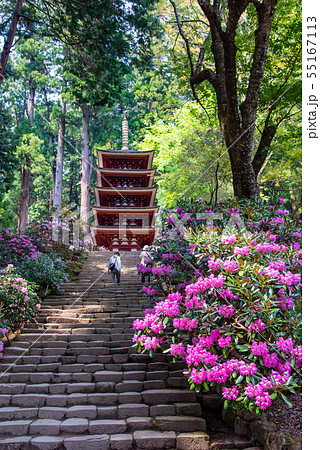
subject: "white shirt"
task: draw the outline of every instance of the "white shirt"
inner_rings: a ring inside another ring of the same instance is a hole
[[[111,264],[115,263],[115,269],[118,269],[116,270],[121,271],[121,260],[119,256],[118,255],[114,255],[110,258],[108,266],[108,269]]]
[[[141,260],[141,264],[146,265],[146,262],[148,262],[152,260],[152,256],[147,251],[143,250],[140,254],[139,256]]]

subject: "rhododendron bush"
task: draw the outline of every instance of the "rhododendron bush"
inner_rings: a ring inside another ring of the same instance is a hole
[[[156,301],[153,308],[146,311],[145,318],[134,321],[135,334],[133,339],[138,350],[152,352],[159,348],[186,362],[186,372],[191,388],[197,390],[214,388],[225,398],[225,406],[245,407],[258,413],[268,408],[278,396],[288,402],[285,393],[300,387],[302,355],[301,338],[301,233],[298,223],[292,220],[279,198],[273,205],[270,201],[254,200],[232,205],[227,211],[234,220],[226,222],[226,211],[222,213],[221,226],[207,227],[199,223],[174,235],[176,239],[170,239],[170,235],[177,229],[175,219],[170,220],[154,251],[154,270],[155,284],[145,294]],[[166,295],[153,294],[157,283]]]
[[[52,224],[48,220],[43,222],[29,224],[25,234],[18,234],[9,228],[0,230],[0,357],[7,334],[17,331],[26,322],[36,317],[37,313],[40,308],[40,298],[46,295],[49,291],[56,291],[62,283],[67,282],[70,275],[74,273],[77,265],[81,265],[84,258],[84,253],[82,247],[75,250],[59,241],[52,240]]]
[[[1,340],[7,333],[9,328],[13,332],[17,330],[27,321],[35,317],[40,307],[40,301],[35,291],[35,286],[18,275],[12,265],[8,265],[5,269],[0,270],[0,326]],[[0,352],[3,348],[3,341],[0,344],[1,347]]]
[[[69,274],[83,257],[83,249],[72,250],[60,241],[54,241],[52,238],[52,223],[49,221],[44,221],[40,223],[30,223],[25,233],[20,235],[9,228],[0,230],[0,268],[4,268],[9,264],[13,264],[17,273],[31,282],[35,283],[39,292],[46,293],[50,290],[57,290],[60,284],[67,281]]]

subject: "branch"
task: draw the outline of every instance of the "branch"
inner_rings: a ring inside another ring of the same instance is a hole
[[[277,0],[263,0],[263,2],[253,1],[252,3],[256,8],[258,19],[258,25],[255,31],[255,46],[251,68],[248,87],[245,100],[240,106],[240,110],[242,115],[242,127],[246,127],[251,126],[255,119],[255,118],[264,70],[267,57],[267,53],[271,28],[273,20],[275,5],[276,7]]]
[[[273,154],[273,152],[272,150],[266,158],[257,176],[257,181],[258,185],[260,185],[260,181],[261,181],[262,174],[264,170],[267,165]]]
[[[176,6],[173,0],[170,0],[170,4],[171,3],[174,10],[175,15],[177,24],[178,26],[179,32],[186,45],[187,53],[190,65],[191,72],[191,76],[192,76],[194,72],[194,67],[191,52],[189,42],[183,31],[180,20],[180,18],[179,18]]]

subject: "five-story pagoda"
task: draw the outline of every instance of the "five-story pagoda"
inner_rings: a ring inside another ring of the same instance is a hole
[[[125,116],[122,125],[122,147],[121,151],[97,150],[98,165],[96,169],[97,177],[97,186],[94,187],[96,206],[92,207],[94,218],[94,224],[92,228],[95,244],[111,250],[127,251],[138,250],[145,245],[151,245],[155,236],[155,214],[159,209],[154,206],[155,196],[157,188],[153,186],[155,171],[152,167],[153,151],[148,152],[130,151],[128,147],[128,124]]]

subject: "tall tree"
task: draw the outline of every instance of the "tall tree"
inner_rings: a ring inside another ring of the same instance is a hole
[[[9,57],[12,47],[16,33],[17,28],[21,13],[22,3],[23,5],[23,0],[17,0],[15,6],[10,24],[10,27],[6,38],[4,44],[0,59],[0,86],[2,84]]]
[[[199,9],[193,4],[197,11],[191,22],[201,23],[203,36],[201,45],[196,46],[189,29],[184,31],[190,17],[181,17],[175,2],[170,0],[173,7],[178,30],[185,47],[190,69],[189,80],[194,96],[198,100],[197,87],[207,82],[214,92],[217,104],[217,112],[221,129],[228,151],[233,177],[233,187],[235,195],[240,198],[256,196],[259,192],[257,176],[267,157],[270,146],[278,127],[292,111],[299,99],[299,95],[295,98],[291,98],[287,105],[276,103],[287,93],[299,63],[299,57],[296,52],[297,46],[293,35],[288,41],[283,40],[281,64],[287,59],[282,68],[283,81],[280,86],[272,83],[273,90],[269,89],[268,110],[265,114],[260,138],[257,145],[256,127],[262,86],[271,80],[264,80],[265,70],[268,59],[268,46],[273,34],[278,42],[277,50],[279,54],[279,29],[273,30],[274,18],[277,14],[276,24],[287,29],[291,26],[292,16],[299,21],[300,2],[269,0],[236,0],[222,1],[198,0]],[[272,122],[272,120],[280,110],[283,117]],[[281,24],[279,18],[283,18]],[[274,57],[273,62],[278,61]]]
[[[90,184],[92,169],[92,164],[89,149],[89,131],[90,109],[104,105],[111,106],[119,98],[124,85],[124,75],[130,72],[133,66],[145,64],[150,54],[150,38],[156,31],[157,20],[152,18],[150,14],[154,0],[146,2],[139,0],[131,0],[130,5],[125,1],[118,0],[111,4],[105,0],[89,0],[80,11],[73,10],[72,14],[68,15],[68,8],[61,24],[65,32],[72,34],[76,44],[72,47],[66,47],[65,56],[65,77],[70,98],[82,108],[82,145],[81,168],[81,200],[80,215],[85,224],[84,231],[88,231],[90,208]]]

